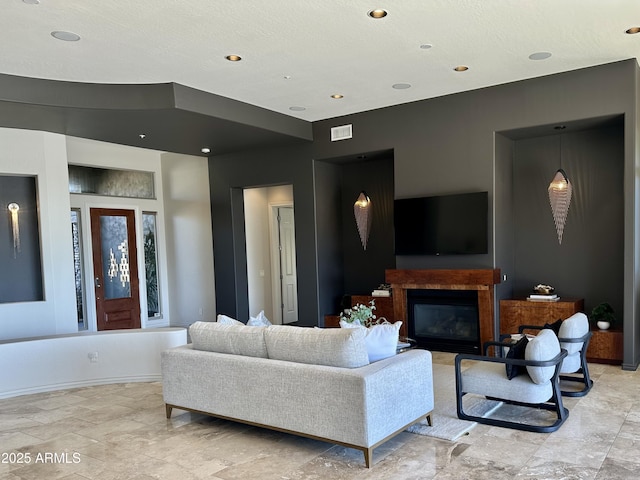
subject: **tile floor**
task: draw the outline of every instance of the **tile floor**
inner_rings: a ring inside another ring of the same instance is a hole
[[[0,480],[162,479],[173,480],[209,479],[214,480],[286,480],[379,479],[383,480],[442,479],[636,479],[640,473],[640,372],[622,371],[619,367],[591,364],[590,369],[596,385],[585,398],[564,400],[571,414],[559,431],[549,434],[537,434],[480,425],[455,443],[404,432],[375,450],[373,469],[365,469],[361,452],[321,442],[175,410],[172,419],[166,421],[160,383],[137,383],[95,386],[0,400]],[[434,353],[434,362],[452,364],[453,355]]]

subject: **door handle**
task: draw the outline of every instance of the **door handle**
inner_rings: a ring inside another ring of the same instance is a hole
[[[101,278],[97,277],[95,279],[95,288],[101,288],[101,284],[100,279]]]

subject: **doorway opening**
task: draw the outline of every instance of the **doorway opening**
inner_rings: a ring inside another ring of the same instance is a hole
[[[255,317],[261,310],[273,324],[293,323],[298,320],[297,276],[296,259],[294,207],[292,184],[266,187],[248,188],[243,191],[246,240],[247,276],[249,314]]]

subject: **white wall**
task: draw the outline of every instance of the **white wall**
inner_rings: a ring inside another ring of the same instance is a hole
[[[64,136],[49,133],[0,128],[0,174],[35,175],[37,179],[37,188],[45,301],[0,304],[0,340],[27,337],[69,333],[77,331],[74,278],[70,222],[70,204],[68,188],[67,154]]]
[[[208,163],[206,158],[164,153],[161,158],[164,199],[165,225],[167,249],[167,262],[169,269],[173,274],[169,276],[169,288],[171,299],[171,325],[187,326],[196,321],[203,320],[214,321],[216,316],[213,249],[208,173]]]
[[[70,207],[81,208],[85,244],[89,227],[88,207],[134,208],[137,216],[137,230],[141,231],[140,215],[142,211],[157,211],[158,229],[159,279],[163,318],[147,322],[144,314],[142,327],[158,327],[170,325],[187,325],[197,320],[214,316],[215,306],[212,240],[207,158],[177,155],[42,132],[0,128],[0,174],[36,175],[37,179],[45,301],[8,304],[0,304],[0,340],[16,339],[77,332],[77,326],[70,218]],[[156,200],[103,197],[94,195],[69,195],[67,163],[149,171],[155,172]],[[91,255],[85,250],[85,277],[88,283],[86,304],[93,314],[91,321],[95,327],[95,305],[93,289],[91,285],[92,273]],[[141,311],[146,312],[146,293],[141,284]],[[137,250],[142,251],[141,238]],[[141,262],[139,271],[144,274]]]
[[[14,359],[11,363],[11,368],[0,369],[0,398],[5,398],[32,393],[99,384],[144,381],[161,381],[161,366],[160,355],[163,350],[186,344],[188,334],[184,328],[161,328],[155,329],[116,330],[103,332],[74,334],[11,342],[0,342],[0,359]],[[3,360],[4,366],[9,363]]]

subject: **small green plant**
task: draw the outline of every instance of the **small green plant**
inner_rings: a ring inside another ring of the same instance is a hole
[[[609,303],[604,302],[594,307],[591,313],[591,319],[593,323],[598,323],[596,322],[603,321],[608,322],[612,325],[616,322],[616,318],[614,310]]]
[[[349,323],[357,324],[368,327],[376,323],[376,317],[372,310],[376,309],[374,300],[370,300],[369,305],[357,304],[349,309],[347,309],[340,314],[340,320]]]

